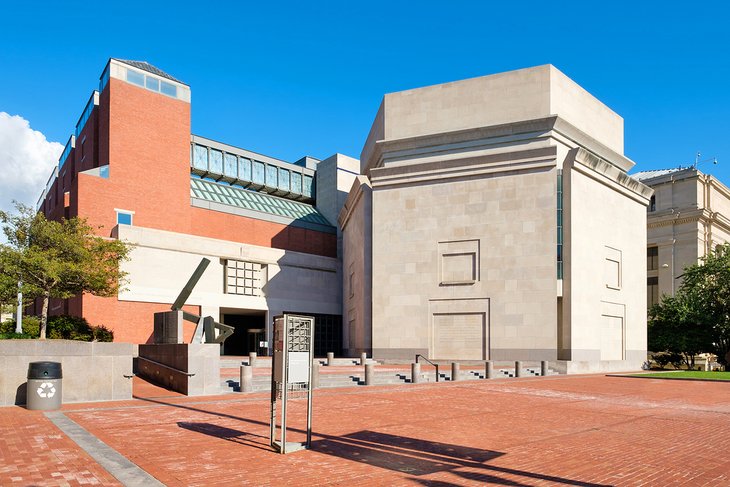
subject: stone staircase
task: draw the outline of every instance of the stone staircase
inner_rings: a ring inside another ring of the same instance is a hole
[[[316,358],[320,365],[319,388],[336,388],[353,387],[365,385],[365,372],[359,358],[333,358],[330,369],[325,358]],[[372,379],[372,385],[395,385],[411,383],[410,371],[406,367],[406,362],[387,365],[369,358],[365,363],[376,365]],[[226,392],[240,392],[239,376],[231,377],[231,369],[238,369],[242,365],[248,365],[249,357],[225,357],[221,358],[221,369],[228,369],[227,376],[221,380],[221,391]],[[254,365],[253,392],[270,391],[272,362],[270,357],[257,357]],[[485,380],[485,370],[483,366],[477,368],[475,363],[465,363],[459,373],[459,381]],[[515,378],[515,369],[502,363],[494,367],[494,379]],[[422,364],[419,383],[431,383],[437,381],[435,368],[426,364]],[[452,382],[450,363],[441,363],[438,376],[438,382]],[[530,366],[523,364],[522,377],[540,377],[540,366]],[[559,375],[558,371],[549,368],[547,375]]]

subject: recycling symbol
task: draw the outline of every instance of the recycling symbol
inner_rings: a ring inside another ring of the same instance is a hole
[[[42,398],[51,398],[56,394],[56,390],[52,383],[48,382],[44,382],[38,387],[37,392],[38,396]]]

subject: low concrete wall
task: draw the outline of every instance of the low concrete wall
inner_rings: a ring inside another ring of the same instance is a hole
[[[216,394],[220,393],[220,344],[141,344],[139,347],[138,374],[144,378],[168,388],[190,396]],[[195,374],[190,376],[186,374]]]
[[[133,344],[123,343],[83,342],[68,340],[0,340],[0,406],[25,404],[28,363],[38,361],[53,361],[62,363],[63,381],[63,403],[132,399],[132,380],[123,376],[132,374]]]
[[[562,361],[550,362],[550,367],[562,374],[579,374],[602,373],[625,372],[640,371],[643,362],[639,361],[621,360],[615,361]]]

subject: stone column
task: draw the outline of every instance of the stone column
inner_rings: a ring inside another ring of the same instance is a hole
[[[374,364],[366,364],[365,367],[365,385],[372,385],[374,374]]]
[[[248,365],[252,367],[254,367],[256,363],[257,355],[257,353],[255,352],[250,352],[249,355],[249,361]]]
[[[451,381],[455,381],[459,380],[460,371],[460,367],[458,362],[452,362],[451,367]]]
[[[494,377],[493,362],[491,361],[486,361],[485,366],[485,379],[493,379]]]
[[[253,392],[253,367],[249,365],[242,365],[240,368],[240,392]]]
[[[360,365],[365,365],[367,360],[367,353],[363,352],[360,356]]]
[[[327,355],[327,366],[331,366],[333,365],[334,357],[334,353],[332,352],[328,352]]]
[[[548,374],[549,369],[549,365],[548,361],[541,361],[541,376],[547,376]]]
[[[411,383],[419,383],[421,380],[420,373],[420,363],[412,363],[411,366]]]
[[[522,362],[520,361],[515,361],[515,370],[514,377],[521,377],[522,375]]]

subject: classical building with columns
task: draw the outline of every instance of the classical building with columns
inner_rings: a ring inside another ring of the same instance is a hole
[[[547,65],[384,95],[361,155],[360,172],[338,217],[343,236],[343,300],[344,350],[351,354],[365,350],[382,359],[412,359],[416,353],[435,359],[482,360],[551,360],[566,372],[637,369],[646,358],[646,209],[653,191],[627,174],[635,164],[623,155],[623,119],[551,65]]]
[[[663,295],[673,296],[681,283],[681,276],[685,267],[699,262],[700,258],[712,251],[718,245],[730,242],[730,189],[712,175],[702,173],[694,166],[662,170],[642,171],[631,176],[655,190],[648,208],[647,237],[647,308],[657,303]]]

